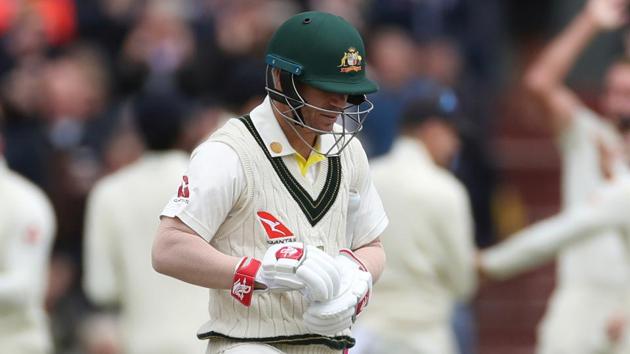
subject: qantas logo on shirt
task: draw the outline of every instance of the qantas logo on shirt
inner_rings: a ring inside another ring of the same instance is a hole
[[[268,237],[267,243],[271,244],[282,243],[296,240],[295,237],[291,231],[284,225],[272,215],[263,211],[257,212],[258,219],[263,227]]]
[[[190,197],[189,188],[189,183],[188,176],[185,175],[181,178],[183,179],[182,183],[179,187],[178,192],[178,198],[188,198]]]

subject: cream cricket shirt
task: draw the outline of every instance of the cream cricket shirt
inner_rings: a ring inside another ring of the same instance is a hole
[[[570,208],[587,200],[605,181],[601,170],[598,144],[604,144],[615,156],[614,171],[617,175],[623,172],[626,163],[623,154],[621,138],[616,130],[609,123],[598,117],[591,110],[583,109],[578,111],[571,127],[559,139],[563,163],[562,187],[564,208]],[[630,269],[627,265],[624,244],[618,231],[610,230],[599,231],[597,237],[593,237],[578,243],[560,252],[558,275],[560,286],[577,286],[604,290],[609,288],[621,290],[627,288],[630,277]]]
[[[0,158],[0,353],[50,353],[52,349],[49,334],[47,317],[44,308],[44,299],[47,283],[49,257],[55,231],[55,223],[53,209],[42,191],[26,180],[8,169],[3,159]]]
[[[125,353],[142,354],[203,353],[206,346],[195,337],[194,332],[207,318],[207,290],[157,273],[153,269],[151,263],[151,247],[160,221],[157,217],[165,202],[180,185],[181,177],[187,166],[188,156],[181,151],[147,152],[141,159],[98,182],[88,199],[85,239],[84,276],[84,289],[91,300],[102,305],[121,304],[120,320]]]
[[[367,158],[358,140],[354,139],[339,157],[324,159],[307,167],[304,176],[294,152],[272,112],[270,99],[266,98],[264,102],[252,111],[248,118],[230,120],[209,139],[194,151],[182,187],[163,211],[162,215],[179,218],[221,252],[232,255],[262,257],[270,244],[295,240],[316,246],[334,256],[343,247],[355,249],[373,241],[387,225],[387,219],[379,197],[370,179]],[[275,342],[285,340],[307,344],[316,342],[321,344],[348,346],[349,333],[341,333],[333,338],[324,338],[308,333],[303,324],[302,315],[307,303],[298,292],[255,294],[251,307],[247,308],[232,299],[228,290],[210,289],[210,322],[200,330],[202,337],[256,338],[260,341]],[[265,222],[281,222],[289,230],[290,234],[265,231]],[[318,143],[323,152],[333,145],[332,137],[322,134]],[[351,235],[346,232],[349,211],[354,222]]]
[[[185,201],[178,196],[173,197],[161,214],[165,216],[178,217],[207,241],[211,241],[218,228],[223,222],[246,189],[247,183],[240,159],[234,149],[221,142],[209,140],[202,144],[193,152],[187,173],[190,183],[185,183],[185,188],[193,192],[189,201]],[[281,157],[291,174],[314,185],[316,176],[321,173],[321,164],[317,163],[309,167],[304,178],[300,177],[300,167],[297,162],[296,153],[289,143],[280,126],[273,115],[269,96],[250,113],[251,119],[272,157]],[[357,219],[354,229],[353,247],[363,245],[375,239],[387,225],[387,220],[379,197],[372,183],[368,172],[361,171],[360,191],[352,191],[360,194],[360,200],[355,212]],[[327,151],[334,143],[334,139],[328,135],[321,135],[320,140],[320,151]],[[279,152],[274,151],[270,145],[275,142],[283,149]],[[359,153],[364,152],[359,145]],[[355,138],[354,145],[358,143]],[[203,202],[209,200],[213,203]]]
[[[427,341],[427,334],[439,328],[450,334],[450,316],[455,301],[467,299],[475,290],[476,280],[473,263],[474,253],[472,220],[468,197],[463,186],[452,174],[434,164],[421,142],[407,137],[400,137],[389,154],[372,162],[373,178],[391,222],[381,237],[387,256],[387,267],[375,287],[369,310],[360,318],[358,324],[366,326],[372,333],[381,334],[393,341],[404,341],[418,352],[448,354],[454,346],[448,342],[449,338],[432,338],[428,347],[417,341]]]

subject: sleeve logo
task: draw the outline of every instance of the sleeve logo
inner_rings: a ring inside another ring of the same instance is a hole
[[[178,190],[178,198],[186,198],[186,199],[190,197],[189,188],[189,181],[188,176],[184,175],[182,178],[183,180]]]

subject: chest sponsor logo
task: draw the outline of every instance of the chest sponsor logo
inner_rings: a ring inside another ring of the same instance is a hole
[[[282,243],[287,242],[294,241],[295,237],[291,231],[283,224],[272,215],[269,212],[260,211],[256,213],[259,220],[267,235],[267,242],[270,244]]]

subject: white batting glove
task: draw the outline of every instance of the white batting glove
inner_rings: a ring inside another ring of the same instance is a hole
[[[246,306],[250,305],[256,282],[264,288],[255,290],[276,291],[287,291],[298,290],[311,301],[323,301],[331,299],[339,293],[341,275],[334,265],[334,259],[330,256],[316,247],[305,245],[300,242],[287,243],[274,245],[268,248],[262,261],[249,257],[244,257],[238,265],[233,279],[232,296]]]
[[[367,305],[371,294],[372,286],[372,278],[366,267],[361,263],[351,250],[343,248],[335,259],[336,264],[342,275],[340,295],[328,301],[313,302],[308,308],[303,317],[306,326],[311,332],[329,336],[333,336],[339,332],[351,327],[357,317]]]

